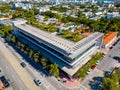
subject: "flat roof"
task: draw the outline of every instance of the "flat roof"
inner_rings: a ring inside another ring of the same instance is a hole
[[[76,42],[76,43],[65,39],[60,37],[56,35],[54,35],[48,32],[41,30],[30,25],[24,24],[26,23],[20,24],[22,23],[18,24],[14,23],[14,25],[18,28],[22,29],[22,30],[27,32],[45,41],[57,47],[56,49],[61,51],[61,53],[63,53],[68,56],[68,55],[72,54],[71,55],[77,54],[75,53],[79,52],[80,48],[84,47],[84,46],[93,40],[103,35],[103,33],[97,32],[94,33],[87,37],[83,39],[78,42]],[[67,51],[67,55],[66,53]]]
[[[12,21],[8,19],[4,19],[6,20],[0,20],[0,24],[8,25],[12,25]]]

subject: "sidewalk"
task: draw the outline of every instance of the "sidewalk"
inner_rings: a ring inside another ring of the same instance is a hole
[[[64,74],[66,73],[61,72],[60,75],[61,83],[62,83],[66,86],[70,88],[74,88],[72,89],[77,88],[80,86],[80,82],[77,78],[71,77],[73,78],[66,77],[68,76]]]

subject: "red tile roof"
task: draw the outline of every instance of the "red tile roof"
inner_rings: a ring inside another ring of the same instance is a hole
[[[91,29],[87,26],[85,27],[84,27],[78,30],[75,31],[78,32],[80,33],[86,31],[84,30],[88,30]]]
[[[117,37],[117,33],[115,32],[111,32],[107,34],[106,34],[103,39],[103,43],[106,44],[107,44],[115,37]]]

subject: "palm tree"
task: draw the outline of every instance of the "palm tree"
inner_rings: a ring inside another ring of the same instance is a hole
[[[29,57],[32,58],[34,51],[34,50],[30,48],[29,53]]]
[[[40,61],[39,60],[39,53],[38,52],[33,54],[33,58],[35,61],[36,62]]]

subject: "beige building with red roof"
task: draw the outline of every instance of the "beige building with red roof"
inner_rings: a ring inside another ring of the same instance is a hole
[[[117,33],[115,32],[110,32],[106,34],[103,39],[103,43],[105,47],[106,48],[110,46],[117,38]]]

